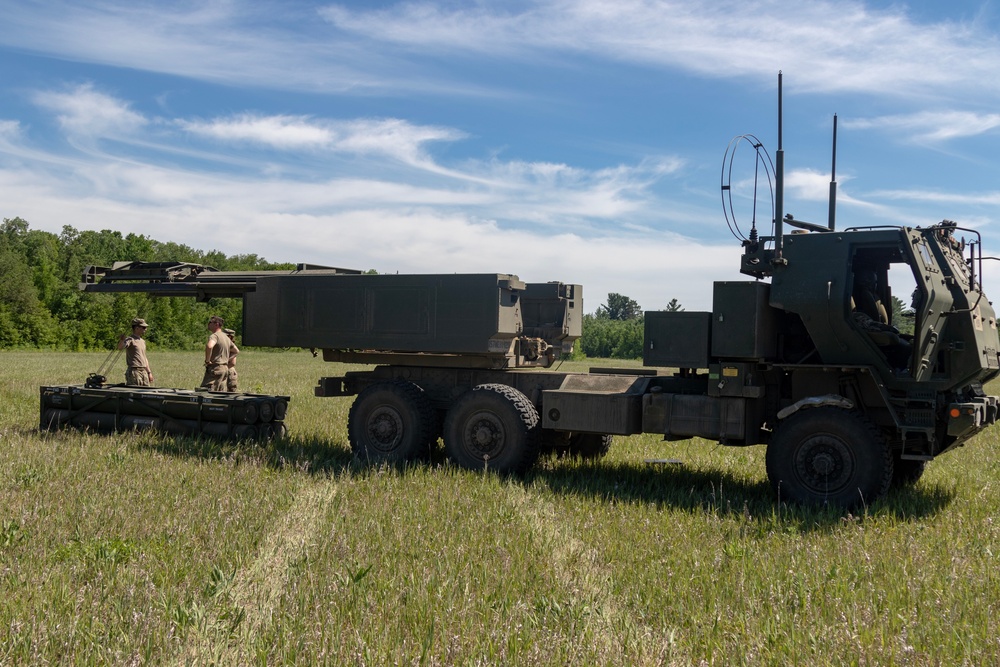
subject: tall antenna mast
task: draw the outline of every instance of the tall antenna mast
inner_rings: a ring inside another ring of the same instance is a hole
[[[774,223],[775,235],[774,241],[775,261],[779,263],[782,259],[783,221],[784,157],[782,138],[782,73],[779,69],[778,78],[778,145],[776,153],[775,186],[775,219]]]
[[[833,115],[833,135],[832,158],[831,178],[829,194],[829,203],[828,226],[831,231],[835,230],[836,206],[837,187],[836,178],[837,133],[837,114]]]

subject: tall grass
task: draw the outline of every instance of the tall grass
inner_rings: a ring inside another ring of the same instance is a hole
[[[965,447],[934,462],[916,487],[897,491],[855,516],[777,504],[766,482],[762,448],[729,449],[699,440],[665,444],[652,436],[617,438],[607,459],[593,463],[551,456],[521,479],[468,472],[449,465],[440,451],[404,469],[360,467],[351,459],[345,424],[351,398],[319,399],[311,394],[316,378],[349,370],[299,352],[245,352],[239,361],[244,388],[290,396],[288,438],[262,447],[141,434],[38,433],[38,385],[78,383],[101,364],[105,355],[4,352],[0,389],[0,664],[659,665],[663,664],[982,665],[1000,662],[1000,544],[997,433],[992,428]],[[151,358],[158,385],[194,387],[202,374],[197,353],[156,353]],[[646,463],[647,459],[677,459],[680,463]]]

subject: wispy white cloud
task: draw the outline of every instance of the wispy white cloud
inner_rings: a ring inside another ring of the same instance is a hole
[[[178,125],[183,129],[192,133],[224,141],[249,142],[261,144],[280,149],[298,150],[328,147],[334,141],[334,134],[330,128],[321,126],[311,121],[308,117],[280,115],[264,116],[246,113],[229,118],[208,121],[198,120],[177,120]]]
[[[513,182],[530,182],[538,185],[555,187],[576,184],[592,179],[601,181],[611,184],[620,183],[627,188],[637,188],[648,184],[663,176],[675,173],[684,166],[684,161],[674,155],[645,159],[640,165],[634,167],[621,165],[592,172],[560,163],[510,161],[504,162],[495,159],[489,163],[491,175]]]
[[[882,191],[855,195],[850,185],[854,179],[850,174],[839,174],[835,202],[835,223],[838,228],[858,224],[891,224],[913,226],[930,224],[935,221],[927,219],[926,211],[913,209],[909,206],[898,206],[899,201],[908,205],[922,200]],[[829,218],[830,174],[811,169],[793,169],[787,171],[784,182],[786,201],[785,215],[792,214],[796,219],[823,225],[827,224]],[[734,191],[739,190],[739,198],[734,197],[734,212],[741,227],[749,227],[752,186],[751,181],[734,184]],[[757,206],[757,227],[769,229],[773,203],[766,191],[759,192]],[[963,201],[964,205],[973,201]]]
[[[515,161],[505,162],[494,160],[487,163],[472,163],[465,166],[483,177],[484,181],[492,184],[495,201],[494,216],[503,208],[503,218],[574,227],[589,219],[594,220],[617,221],[623,218],[647,219],[657,217],[653,187],[663,179],[675,174],[683,167],[684,161],[674,156],[646,160],[636,165],[625,165],[595,170],[582,169],[563,164]]]
[[[327,150],[360,154],[379,154],[394,157],[406,163],[414,164],[427,161],[424,144],[437,141],[455,141],[466,137],[464,133],[451,128],[415,125],[400,119],[357,119],[345,121],[320,120],[304,116],[245,114],[207,121],[178,120],[177,124],[188,132],[223,141],[256,143],[282,150]]]
[[[146,125],[147,120],[143,115],[132,110],[128,103],[99,91],[91,84],[85,84],[61,91],[39,91],[33,97],[34,102],[39,106],[54,112],[61,127],[71,136],[98,138],[131,134]]]
[[[953,192],[935,191],[922,189],[920,190],[883,190],[873,194],[881,198],[898,201],[911,201],[945,203],[968,205],[977,205],[995,206],[1000,205],[1000,191],[980,192]]]
[[[456,141],[465,137],[465,133],[449,128],[414,125],[401,119],[360,119],[340,124],[337,135],[337,149],[359,153],[379,153],[393,157],[410,164],[426,164],[428,159],[423,148],[428,142]]]
[[[1000,114],[983,114],[965,111],[923,111],[911,114],[892,115],[872,118],[849,119],[844,122],[844,127],[848,129],[870,129],[885,130],[904,135],[914,141],[942,142],[958,138],[970,137],[988,133],[1000,127]]]
[[[5,153],[12,155],[19,152],[17,147],[23,143],[22,129],[19,121],[9,120],[0,120],[0,153]]]
[[[933,89],[980,89],[1000,64],[1000,45],[995,35],[975,23],[946,22],[922,24],[910,19],[903,6],[875,10],[859,2],[814,2],[790,4],[776,0],[693,2],[686,0],[623,0],[612,4],[598,0],[542,0],[504,5],[445,5],[427,2],[400,3],[376,10],[358,11],[334,4],[321,12],[337,28],[380,41],[437,52],[476,53],[482,56],[531,59],[541,52],[592,53],[624,61],[679,69],[715,78],[754,75],[771,78],[778,69],[795,70],[809,76],[799,87],[816,91],[851,90],[883,95],[923,94]]]
[[[65,90],[36,92],[34,102],[54,115],[69,138],[116,139],[114,155],[86,143],[75,156],[59,155],[32,147],[16,121],[5,121],[0,130],[7,138],[0,154],[25,159],[40,173],[56,170],[79,187],[86,182],[98,196],[153,206],[211,206],[213,202],[230,202],[233,207],[251,205],[258,211],[297,214],[344,210],[355,206],[464,208],[469,214],[502,221],[509,229],[536,223],[563,229],[630,216],[632,225],[655,215],[654,188],[684,165],[680,158],[665,156],[594,170],[557,163],[467,159],[451,166],[439,163],[428,148],[435,142],[460,142],[467,134],[454,128],[416,125],[400,119],[329,119],[306,116],[241,114],[208,120],[158,117],[150,120],[131,110],[131,105],[88,84]],[[239,161],[242,150],[261,146],[280,151],[270,156],[275,166],[254,170],[242,176],[217,171],[210,166]],[[293,166],[302,154],[323,154],[326,177],[318,180],[314,171],[298,176],[281,167],[280,159]],[[369,172],[379,177],[362,177],[350,155],[367,157]],[[171,166],[179,150],[199,160],[188,167]]]
[[[30,148],[28,138],[17,133],[18,124],[9,121],[6,154],[24,156],[36,164],[56,163],[61,173],[74,172],[73,183],[89,183],[95,192],[124,201],[143,202],[153,206],[203,206],[215,201],[252,202],[257,210],[290,213],[342,210],[354,206],[432,206],[440,208],[464,207],[470,214],[502,221],[509,229],[535,223],[557,228],[590,227],[589,221],[615,221],[624,217],[634,226],[657,215],[655,188],[680,170],[685,162],[675,156],[661,156],[594,170],[559,163],[466,159],[451,165],[438,162],[430,149],[435,143],[460,141],[468,137],[463,131],[443,126],[417,125],[401,119],[340,119],[247,113],[211,119],[147,118],[131,110],[131,105],[88,84],[65,90],[37,92],[32,99],[54,116],[70,140],[81,137],[117,140],[114,155],[86,143],[73,159]],[[271,149],[269,166],[248,170],[245,176],[227,175],[211,168],[169,166],[180,153],[198,158],[197,164],[216,165],[239,162],[241,154],[253,165],[258,147]],[[315,170],[297,174],[293,167],[303,155],[320,156],[324,178],[317,180]],[[353,156],[365,156],[369,177],[359,174]]]
[[[0,136],[5,137],[16,137],[20,132],[21,127],[19,121],[13,120],[0,120]]]
[[[355,92],[412,90],[482,94],[489,80],[462,81],[421,69],[418,64],[426,55],[536,61],[539,57],[570,62],[582,54],[698,74],[715,79],[754,76],[770,82],[778,69],[799,73],[797,88],[818,91],[861,91],[875,95],[907,96],[972,90],[1000,97],[994,74],[1000,67],[1000,40],[979,20],[918,22],[899,4],[880,10],[854,0],[789,3],[778,0],[713,1],[669,0],[529,0],[511,3],[464,3],[401,2],[368,11],[335,4],[319,8],[306,3],[284,3],[278,16],[252,4],[222,2],[178,4],[115,2],[83,5],[41,0],[6,7],[0,45],[71,59],[180,75],[201,80],[297,90]]]
[[[365,49],[329,29],[317,17],[314,4],[288,1],[279,5],[218,0],[207,2],[156,3],[107,0],[97,3],[67,3],[60,0],[37,0],[6,5],[3,10],[4,29],[0,34],[0,45],[13,49],[71,60],[175,75],[208,82],[314,92],[350,92],[365,94],[374,90],[433,89],[441,84],[423,77],[404,60],[393,59]],[[450,90],[458,88],[453,84],[443,87]],[[479,87],[465,84],[467,91]]]

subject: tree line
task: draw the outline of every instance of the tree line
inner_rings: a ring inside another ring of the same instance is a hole
[[[584,314],[582,325],[582,336],[577,346],[585,357],[632,359],[641,358],[643,354],[644,316],[640,305],[633,299],[617,293],[610,293],[606,303],[598,307],[594,314]],[[685,310],[676,299],[672,299],[664,309],[672,313]]]
[[[208,316],[217,314],[238,331],[242,322],[242,299],[214,299],[200,304],[189,298],[152,297],[146,294],[94,294],[81,292],[78,287],[83,271],[90,265],[110,267],[114,261],[179,261],[208,265],[220,270],[260,270],[293,269],[295,265],[270,263],[254,254],[228,256],[217,250],[205,252],[181,244],[157,241],[146,236],[109,230],[81,231],[66,225],[60,234],[30,229],[28,222],[18,217],[4,220],[0,228],[0,331],[0,348],[37,348],[78,351],[112,349],[120,334],[130,332],[130,322],[135,317],[142,317],[150,323],[147,338],[152,346],[168,349],[196,349],[204,345]]]

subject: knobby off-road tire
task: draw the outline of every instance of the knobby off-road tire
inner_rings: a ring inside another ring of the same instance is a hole
[[[412,382],[401,381],[381,382],[370,386],[360,392],[350,410],[348,420],[349,437],[353,453],[360,461],[373,464],[384,463],[395,464],[411,460],[422,454],[430,440],[434,424],[434,412],[423,391]]]
[[[512,387],[501,384],[483,384],[475,387],[458,398],[447,413],[444,425],[444,437],[445,449],[450,459],[463,468],[477,470],[492,470],[503,474],[524,472],[534,464],[539,454],[539,416],[534,406],[524,394]]]
[[[780,423],[766,452],[766,467],[771,484],[781,499],[809,505],[831,505],[850,510],[864,504],[870,504],[888,490],[893,477],[893,458],[885,440],[873,424],[857,412],[833,407],[820,407],[801,410]]]

